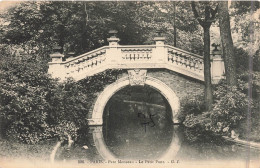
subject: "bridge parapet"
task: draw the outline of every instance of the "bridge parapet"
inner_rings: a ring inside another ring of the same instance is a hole
[[[164,45],[164,38],[160,37],[155,38],[156,45],[118,45],[119,38],[111,38],[107,40],[110,42],[109,46],[105,46],[81,55],[74,58],[70,60],[64,61],[58,61],[57,57],[53,57],[53,61],[49,63],[49,73],[54,77],[58,77],[62,80],[71,77],[76,80],[80,80],[84,78],[109,69],[144,69],[163,68],[168,69],[193,78],[203,81],[204,80],[203,67],[203,57],[199,55],[191,53],[169,45]]]

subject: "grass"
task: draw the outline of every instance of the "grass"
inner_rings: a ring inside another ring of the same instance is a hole
[[[47,141],[33,145],[25,144],[22,143],[9,141],[4,139],[0,139],[0,152],[1,150],[0,157],[1,159],[5,159],[9,158],[16,159],[23,159],[27,160],[38,159],[45,161],[49,160],[50,154],[52,150],[55,143],[56,142]]]

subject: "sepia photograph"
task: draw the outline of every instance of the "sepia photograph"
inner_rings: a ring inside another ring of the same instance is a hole
[[[58,1],[44,0],[13,1],[0,0],[0,168],[136,168],[260,168],[260,26],[260,1],[212,0],[169,1],[153,0],[134,1],[122,0],[82,0]]]

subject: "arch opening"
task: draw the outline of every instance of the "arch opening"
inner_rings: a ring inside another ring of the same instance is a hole
[[[128,77],[124,77],[106,87],[103,92],[99,95],[97,99],[93,109],[92,116],[89,120],[89,125],[102,125],[103,123],[103,114],[106,106],[111,97],[117,93],[120,90],[130,85]],[[151,77],[147,76],[145,81],[145,85],[149,86],[149,87],[154,89],[157,90],[168,103],[171,110],[171,118],[174,123],[178,123],[177,116],[179,109],[180,105],[179,100],[175,93],[166,84],[159,80]]]
[[[126,158],[131,159],[156,159],[163,155],[168,148],[170,146],[173,134],[172,125],[172,117],[171,110],[167,101],[159,91],[147,85],[141,86],[132,86],[128,85],[117,92],[111,97],[107,104],[103,113],[103,135],[105,144],[111,153],[117,158],[122,159]]]

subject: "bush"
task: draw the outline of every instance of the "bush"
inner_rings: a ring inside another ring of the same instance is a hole
[[[46,62],[40,59],[36,60],[34,56],[23,55],[23,57],[20,57],[9,52],[5,49],[6,55],[1,55],[0,60],[0,77],[1,75],[0,84],[0,117],[5,120],[5,124],[0,126],[4,127],[4,131],[3,135],[11,139],[18,140],[29,143],[36,143],[45,136],[44,132],[47,125],[46,117],[47,119],[49,105],[47,100],[45,98],[47,94],[47,88],[55,83],[54,81],[50,79],[46,72]],[[5,53],[2,50],[1,53]]]
[[[221,133],[231,131],[231,130],[236,128],[239,124],[239,122],[246,118],[246,115],[248,107],[248,98],[246,94],[242,92],[241,88],[235,86],[231,87],[226,85],[219,85],[214,93],[215,98],[215,102],[213,106],[213,108],[210,112],[211,124],[210,129],[215,132]]]
[[[181,101],[181,105],[180,112],[178,116],[178,120],[181,122],[183,122],[184,121],[186,116],[189,115],[195,116],[202,113],[202,112],[206,110],[203,94],[202,95],[188,96],[182,99]]]
[[[260,136],[259,138],[260,130],[260,117],[259,113],[260,105],[260,72],[256,71],[252,73],[250,73],[246,71],[239,76],[240,82],[240,88],[242,88],[244,93],[246,94],[251,93],[249,97],[248,95],[248,101],[249,99],[252,105],[245,111],[247,112],[250,117],[240,123],[237,129],[239,134],[241,138],[260,142]]]
[[[0,119],[6,121],[0,125],[3,129],[2,135],[7,138],[33,144],[48,138],[64,137],[64,131],[68,132],[71,136],[77,137],[74,133],[83,132],[79,129],[85,129],[87,126],[86,116],[97,95],[96,93],[102,91],[105,86],[106,85],[115,81],[119,71],[110,70],[85,79],[79,82],[76,82],[70,79],[62,83],[58,83],[57,80],[52,79],[47,73],[47,62],[40,57],[27,55],[18,56],[9,52],[1,48],[0,53],[5,55],[0,55]],[[69,129],[74,130],[74,132],[69,133]]]
[[[193,128],[198,128],[204,130],[209,130],[219,134],[228,133],[233,129],[238,128],[240,122],[244,120],[246,116],[248,105],[248,100],[247,95],[242,92],[238,87],[231,87],[224,84],[217,86],[216,90],[214,93],[215,101],[213,105],[213,110],[197,115],[191,114],[187,115],[183,123],[186,127]]]

